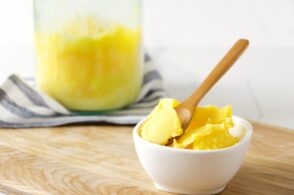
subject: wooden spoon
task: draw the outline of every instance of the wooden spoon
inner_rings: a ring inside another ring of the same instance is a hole
[[[201,100],[206,94],[223,75],[228,71],[241,55],[245,50],[249,44],[249,41],[245,39],[239,39],[234,45],[222,59],[215,67],[201,84],[192,94],[192,95],[182,102],[182,103],[175,107],[175,109],[178,115],[182,125],[183,130],[185,130],[188,126],[190,122],[195,109]]]

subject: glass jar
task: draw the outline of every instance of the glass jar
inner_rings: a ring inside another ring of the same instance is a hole
[[[141,0],[34,0],[35,37],[36,59],[36,78],[38,88],[52,97],[69,109],[80,111],[97,111],[115,109],[123,107],[135,101],[140,91],[142,80],[142,40],[141,17]]]

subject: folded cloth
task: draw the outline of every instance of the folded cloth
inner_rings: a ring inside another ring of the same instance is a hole
[[[136,101],[132,104],[122,109],[104,113],[86,112],[75,112],[68,110],[55,100],[43,93],[31,87],[28,83],[34,84],[34,79],[24,81],[19,77],[15,75],[11,75],[0,88],[0,128],[20,128],[43,127],[49,127],[77,123],[104,123],[124,125],[128,125],[135,124],[147,115],[164,95],[164,92],[162,82],[162,77],[152,64],[152,61],[148,55],[145,55],[144,71],[143,82],[140,94]]]

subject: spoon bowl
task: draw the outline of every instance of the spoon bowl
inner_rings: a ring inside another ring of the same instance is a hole
[[[249,122],[242,118],[235,116],[233,118],[235,124],[240,124],[244,126],[246,130],[245,136],[236,144],[227,148],[211,150],[196,150],[182,149],[164,146],[152,143],[143,139],[140,134],[140,130],[146,119],[144,119],[136,125],[133,131],[133,138],[136,151],[139,161],[146,172],[159,190],[182,194],[213,194],[218,193],[224,189],[228,182],[232,179],[239,169],[245,157],[253,132],[252,126]]]

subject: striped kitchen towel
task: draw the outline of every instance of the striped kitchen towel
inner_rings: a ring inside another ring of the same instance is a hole
[[[140,94],[136,102],[123,109],[101,114],[71,112],[64,107],[55,100],[31,87],[35,85],[33,79],[23,81],[19,76],[11,75],[0,88],[0,128],[20,128],[43,127],[47,127],[58,126],[67,124],[88,123],[104,123],[126,125],[135,124],[147,115],[158,102],[164,96],[164,92],[162,82],[162,77],[152,64],[152,61],[148,55],[145,55],[145,58],[143,83]]]

